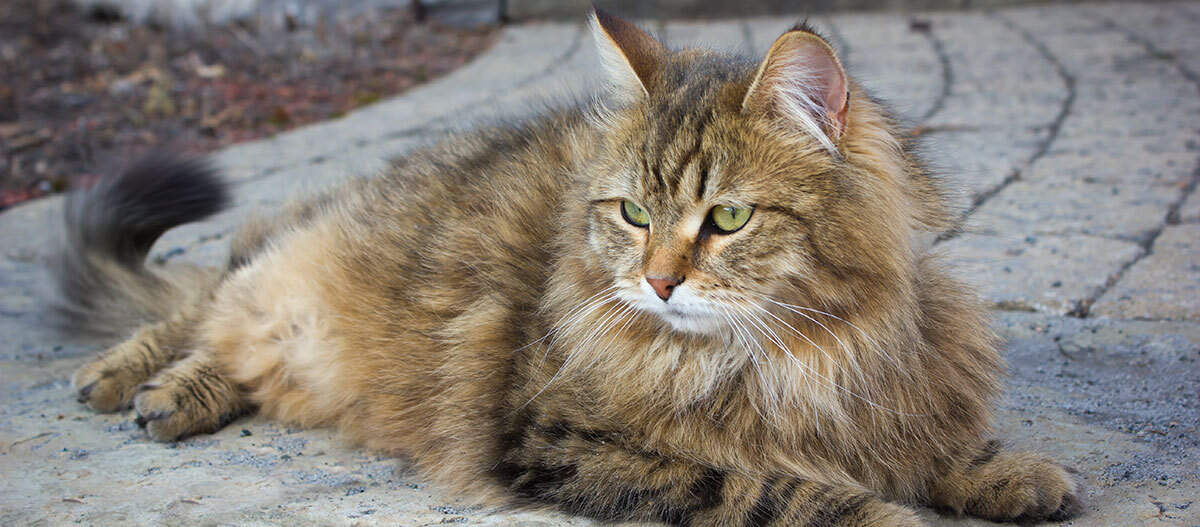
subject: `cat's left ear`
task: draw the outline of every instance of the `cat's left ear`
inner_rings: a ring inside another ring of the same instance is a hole
[[[590,20],[593,35],[598,49],[601,61],[617,96],[628,101],[648,95],[653,79],[659,72],[667,54],[667,48],[652,36],[634,24],[611,15],[595,7]]]
[[[785,33],[774,42],[761,65],[743,101],[743,109],[761,113],[812,135],[828,149],[833,150],[845,129],[849,106],[848,82],[842,65],[831,45],[807,28],[800,25]]]

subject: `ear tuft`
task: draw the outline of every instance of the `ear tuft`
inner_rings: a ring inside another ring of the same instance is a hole
[[[768,52],[743,102],[743,108],[779,120],[783,125],[812,135],[828,150],[836,153],[836,145],[845,129],[849,106],[848,83],[843,67],[831,46],[803,22],[778,38]]]
[[[823,40],[826,40],[809,21],[810,20],[806,17],[797,21],[788,32],[802,32],[811,34],[819,37]]]
[[[628,101],[648,95],[653,80],[660,70],[667,53],[666,48],[652,36],[634,24],[594,8],[590,21],[592,31],[602,63],[617,96]]]

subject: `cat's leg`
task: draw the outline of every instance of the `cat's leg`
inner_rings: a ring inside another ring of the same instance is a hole
[[[254,409],[239,388],[222,374],[215,354],[201,351],[192,354],[154,376],[146,383],[138,387],[133,403],[137,413],[137,423],[145,428],[150,437],[159,441],[172,441],[195,434],[215,432],[242,415]]]
[[[688,459],[622,446],[619,437],[557,425],[529,426],[517,433],[502,461],[496,465],[495,474],[515,495],[535,503],[551,504],[567,512],[616,521],[661,521],[672,525],[750,527],[806,525],[829,527],[915,527],[925,525],[911,509],[887,501],[860,487],[817,482],[789,476],[750,475],[709,467]]]
[[[1042,521],[1063,521],[1077,516],[1082,510],[1082,505],[1077,496],[1077,483],[1065,467],[1048,457],[1034,453],[1003,451],[997,441],[991,441],[977,449],[975,456],[958,465],[934,483],[929,494],[929,501],[932,506],[960,515],[964,514],[996,521],[1008,521],[1024,523]]]
[[[96,411],[111,412],[126,409],[131,405],[136,388],[172,362],[177,359],[179,341],[187,321],[178,318],[171,321],[146,325],[136,331],[132,337],[106,351],[99,357],[79,367],[73,375],[72,384],[76,391],[78,400]]]

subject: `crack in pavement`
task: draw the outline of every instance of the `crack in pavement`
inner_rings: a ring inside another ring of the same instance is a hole
[[[952,92],[952,88],[955,81],[954,71],[948,54],[945,49],[944,42],[937,36],[931,20],[928,29],[915,31],[923,35],[931,47],[938,61],[941,71],[941,77],[942,85],[940,93],[936,96],[933,104],[918,120],[918,128],[942,111]]]
[[[1043,59],[1050,63],[1062,82],[1066,91],[1066,97],[1060,105],[1059,111],[1055,117],[1047,126],[1049,130],[1046,137],[1041,140],[1032,154],[1019,166],[1015,168],[997,185],[978,194],[964,212],[956,226],[937,237],[935,245],[954,239],[963,234],[967,219],[989,200],[1016,181],[1020,180],[1023,170],[1027,170],[1047,153],[1050,148],[1057,139],[1063,124],[1070,115],[1077,95],[1076,79],[1042,41],[1034,36],[1029,30],[1017,24],[1009,18],[993,11],[985,14],[985,18],[997,21],[1010,31],[1022,37],[1022,41],[1034,48]]]
[[[1167,226],[1179,224],[1180,209],[1190,196],[1194,193],[1200,181],[1200,157],[1190,180],[1184,187],[1178,198],[1167,206],[1167,212],[1162,223],[1154,229],[1138,244],[1142,250],[1140,254],[1124,264],[1108,278],[1098,293],[1084,302],[1079,318],[1089,318],[1091,306],[1120,281],[1134,266],[1154,253],[1154,244],[1163,233]],[[1099,23],[1103,28],[1117,32],[1130,42],[1139,45],[1152,57],[1170,62],[1181,75],[1195,85],[1200,93],[1200,76],[1179,61],[1175,53],[1166,51],[1160,48],[1151,41],[1132,30],[1119,24],[1114,20],[1100,13],[1090,9],[1080,9],[1083,15]]]
[[[1028,29],[1017,24],[1009,18],[995,13],[990,13],[989,18],[998,19],[1007,27],[1025,38],[1028,43],[1035,48],[1041,56],[1051,64],[1064,84],[1067,91],[1067,98],[1061,103],[1059,112],[1049,124],[1047,137],[1042,140],[1035,151],[1024,163],[1025,167],[1030,167],[1045,155],[1059,136],[1063,124],[1070,115],[1077,96],[1076,79],[1065,66],[1057,56],[1052,53],[1043,41],[1037,38]],[[1021,177],[1019,168],[1015,178]]]

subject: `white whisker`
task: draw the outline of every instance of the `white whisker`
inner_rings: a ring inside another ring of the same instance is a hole
[[[754,339],[749,337],[748,331],[730,314],[719,311],[717,313],[724,318],[734,330],[736,338],[742,342],[742,346],[746,352],[753,366],[758,373],[759,377],[765,379],[765,374],[754,353],[754,349],[751,347],[749,342]],[[756,410],[765,418],[769,416],[762,415],[761,410],[755,405]]]
[[[607,350],[637,317],[631,316],[618,328],[616,332],[611,335],[607,342],[596,350]],[[637,309],[632,306],[626,306],[618,315],[617,322],[629,315],[636,313]],[[592,361],[583,369],[589,369],[600,359],[600,353],[595,353]]]
[[[594,295],[570,310],[554,323],[546,335],[517,349],[513,353],[517,352],[543,341],[552,335],[556,336],[547,346],[533,372],[539,371],[553,348],[558,336],[562,330],[569,327],[576,321],[594,311],[608,301],[615,297],[618,293],[612,292],[617,286],[612,286]],[[603,298],[595,299],[603,294]]]
[[[844,376],[849,376],[849,372],[839,361],[835,360],[820,346],[813,341],[805,334],[796,328],[765,308],[756,304],[750,303],[749,305],[762,311],[818,349],[825,357],[839,369]],[[846,353],[847,358],[852,363],[850,368],[856,372],[860,382],[865,388],[866,384],[866,380],[861,369],[858,364],[853,352],[839,337],[823,325],[818,322],[816,323],[830,333],[830,334]],[[797,313],[802,316],[811,319],[802,313]]]
[[[584,310],[583,308],[589,306],[595,307],[603,304],[620,294],[616,291],[617,286],[611,286],[587,299],[578,307],[569,311],[553,324],[551,331],[546,335],[548,336],[557,332],[562,328],[568,327],[576,320],[586,315],[591,310]]]
[[[554,374],[540,390],[521,406],[522,409],[543,393],[554,381],[558,379],[564,370],[568,365],[581,350],[584,346],[577,346],[569,352]],[[612,306],[600,316],[605,320],[599,324],[588,334],[587,340],[593,335],[602,330],[607,321],[612,317],[612,313],[626,307],[623,303]],[[546,354],[550,353],[550,349],[548,349]],[[577,319],[576,323],[581,319]]]
[[[632,307],[622,302],[606,311],[604,316],[597,326],[588,333],[587,337],[575,345],[575,350],[573,350],[573,355],[582,350],[591,349],[591,345],[607,331],[613,325],[619,322],[620,317]]]
[[[797,314],[800,314],[812,320],[813,319],[796,310],[806,311],[827,316],[840,321],[846,324],[863,336],[883,357],[894,365],[900,373],[910,380],[913,380],[909,372],[868,333],[849,321],[827,312],[811,308],[784,303],[768,298],[769,301]]]
[[[726,321],[734,331],[734,336],[741,344],[755,368],[759,368],[759,364],[756,357],[754,355],[747,337],[744,333],[744,329],[729,315],[723,312],[718,311],[717,314],[726,320]]]
[[[883,406],[841,385],[817,371],[810,366],[789,353],[785,353],[789,359],[798,365],[836,389],[867,404],[872,407],[880,409],[898,415],[917,417],[926,414],[911,414],[903,412]]]

